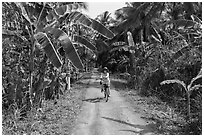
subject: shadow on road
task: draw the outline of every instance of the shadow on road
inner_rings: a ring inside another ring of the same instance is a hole
[[[119,90],[122,89],[126,89],[128,87],[127,83],[128,82],[123,80],[117,79],[111,79],[111,82],[112,88],[119,89]]]
[[[133,133],[137,134],[142,135],[150,133],[150,134],[154,133],[153,128],[154,126],[155,128],[155,124],[141,125],[132,124],[124,121],[111,118],[107,117],[102,117],[102,118],[116,122],[130,126],[136,128],[137,130],[120,130],[121,131],[133,132]],[[138,132],[138,128],[139,130]]]
[[[100,102],[105,98],[101,97],[96,97],[98,98],[93,98],[81,100],[84,101],[92,103],[95,103]]]
[[[89,85],[89,87],[101,88],[101,84],[100,86],[99,82],[90,82]]]

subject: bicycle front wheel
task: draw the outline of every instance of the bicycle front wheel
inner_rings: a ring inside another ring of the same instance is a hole
[[[105,93],[104,91],[106,102],[108,101],[108,92],[106,87],[105,89]]]

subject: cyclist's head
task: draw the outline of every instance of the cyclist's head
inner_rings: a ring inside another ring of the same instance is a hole
[[[106,67],[104,67],[103,70],[103,72],[108,72],[108,68]]]

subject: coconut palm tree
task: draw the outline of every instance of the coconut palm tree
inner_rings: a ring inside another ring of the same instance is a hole
[[[119,23],[115,29],[119,31],[117,32],[120,33],[123,31],[129,30],[133,32],[135,29],[139,29],[140,33],[140,43],[144,41],[146,42],[149,41],[150,30],[152,25],[153,20],[159,16],[160,16],[165,7],[165,3],[159,2],[161,3],[143,2],[129,2],[127,6],[120,9],[116,10],[115,15],[116,15],[116,19],[121,21],[121,23]]]

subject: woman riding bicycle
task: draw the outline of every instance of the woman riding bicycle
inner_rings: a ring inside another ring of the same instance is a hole
[[[102,87],[101,91],[105,90],[106,87],[108,94],[109,97],[110,95],[110,80],[108,70],[108,68],[106,67],[103,68],[103,73],[101,73],[101,78],[100,76],[101,82],[100,82],[102,85]]]

